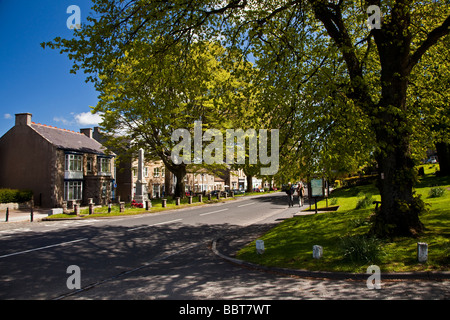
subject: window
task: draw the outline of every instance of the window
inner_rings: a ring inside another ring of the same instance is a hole
[[[70,154],[66,154],[65,157],[65,171],[80,172],[82,172],[82,165],[83,159],[82,155]]]
[[[82,181],[66,181],[64,184],[64,199],[65,201],[76,200],[82,200]]]
[[[102,187],[101,194],[102,192],[102,197],[106,197],[107,196],[108,182],[102,182]]]
[[[148,177],[148,167],[144,167],[143,174],[144,172],[144,177]]]
[[[161,175],[164,179],[165,175],[165,169],[163,166],[161,169]]]
[[[153,175],[155,178],[159,177],[160,173],[160,168],[156,167],[155,166]]]
[[[153,198],[159,198],[160,196],[160,185],[158,184],[153,184]]]
[[[87,172],[89,173],[93,172],[93,168],[94,170],[93,166],[94,162],[93,164],[93,157],[87,157]]]
[[[110,174],[111,172],[110,159],[108,158],[99,158],[98,163],[99,161],[99,173],[104,174]]]

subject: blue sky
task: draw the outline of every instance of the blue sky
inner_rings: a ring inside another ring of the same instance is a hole
[[[59,54],[58,50],[44,49],[40,46],[41,42],[52,40],[56,37],[71,38],[74,32],[67,28],[66,21],[72,15],[66,12],[69,5],[77,5],[81,12],[81,23],[85,22],[92,5],[91,0],[0,0],[0,137],[14,125],[16,113],[32,112],[32,121],[67,129],[77,131],[81,128],[94,127],[99,120],[90,114],[90,106],[96,106],[98,94],[91,83],[85,83],[85,76],[82,71],[74,75],[69,72],[72,64],[66,54]]]

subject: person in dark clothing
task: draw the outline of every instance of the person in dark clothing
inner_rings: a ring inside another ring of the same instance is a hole
[[[290,183],[289,184],[289,185],[286,191],[286,193],[288,196],[288,201],[289,207],[293,207],[294,203],[293,201],[293,197],[295,190],[293,186],[292,187]]]

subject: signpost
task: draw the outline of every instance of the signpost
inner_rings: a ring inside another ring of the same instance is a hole
[[[324,189],[323,180],[321,177],[320,179],[316,178],[317,179],[312,179],[310,182],[310,187],[311,192],[310,194],[313,199],[314,197],[315,203],[315,212],[317,215],[317,198],[319,197],[323,197],[324,195]]]

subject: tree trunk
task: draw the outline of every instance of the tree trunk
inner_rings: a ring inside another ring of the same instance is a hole
[[[439,164],[440,170],[439,175],[442,176],[450,176],[450,144],[442,142],[440,142],[435,144],[438,157]]]
[[[377,184],[381,197],[381,204],[380,208],[373,217],[372,233],[379,237],[410,236],[415,236],[423,231],[423,225],[420,221],[419,215],[424,209],[424,203],[420,198],[414,196],[413,187],[417,179],[415,165],[410,153],[410,141],[412,126],[408,120],[406,107],[407,71],[401,68],[401,60],[392,59],[389,64],[385,64],[382,74],[382,97],[374,114],[374,128],[378,149],[376,157],[378,165],[378,179]]]
[[[247,182],[247,191],[245,192],[249,193],[253,191],[253,187],[252,180],[253,176],[249,175],[246,176]]]
[[[176,168],[173,173],[175,176],[177,181],[176,181],[174,197],[178,197],[183,198],[185,197],[185,183],[184,179],[186,175],[186,166],[184,165],[177,165]]]

